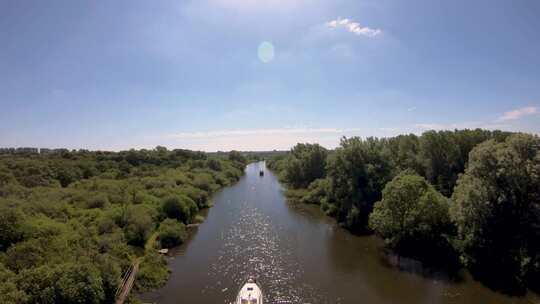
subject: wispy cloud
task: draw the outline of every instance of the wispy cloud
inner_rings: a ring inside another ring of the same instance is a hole
[[[533,106],[529,106],[516,109],[506,112],[502,113],[497,119],[493,120],[479,121],[475,121],[452,123],[420,123],[414,124],[414,128],[421,130],[443,130],[462,129],[467,128],[471,129],[475,128],[492,129],[512,129],[513,127],[510,122],[517,120],[523,117],[538,114],[540,114],[537,107]]]
[[[224,151],[233,150],[271,150],[275,149],[282,150],[290,149],[294,145],[299,142],[316,142],[326,147],[331,148],[336,147],[339,143],[340,136],[351,136],[360,135],[360,129],[356,128],[319,128],[299,127],[297,128],[253,129],[229,130],[219,130],[192,132],[181,132],[156,138],[157,142],[167,143],[171,146],[176,147],[181,147],[195,150],[214,151],[220,150]]]
[[[422,123],[414,124],[413,131],[442,130],[467,129],[475,129],[477,128],[495,130],[495,129],[502,130],[508,130],[512,129],[512,125],[500,122],[460,122],[458,123]]]
[[[197,132],[182,132],[169,135],[168,138],[185,139],[203,139],[220,137],[241,136],[250,136],[257,135],[261,136],[272,135],[280,135],[303,134],[343,134],[360,130],[356,128],[341,129],[339,128],[283,128],[281,129],[264,129],[242,130],[220,130]]]
[[[505,121],[516,120],[521,118],[525,116],[533,115],[539,113],[537,107],[533,106],[527,106],[529,107],[524,107],[516,109],[503,113],[503,115],[498,118],[498,121]]]
[[[383,30],[371,28],[366,26],[362,26],[358,23],[346,18],[342,19],[343,18],[337,18],[326,23],[326,26],[330,28],[344,28],[348,31],[357,35],[360,35],[368,37],[375,37],[381,34]]]

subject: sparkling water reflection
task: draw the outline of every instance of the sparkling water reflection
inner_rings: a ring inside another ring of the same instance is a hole
[[[214,207],[209,210],[205,221],[186,244],[174,250],[174,256],[168,259],[172,270],[170,279],[162,289],[141,295],[142,301],[158,303],[229,303],[234,300],[240,285],[250,276],[255,276],[263,287],[266,303],[371,303],[376,304],[399,303],[407,304],[426,303],[540,303],[537,299],[525,298],[511,298],[487,289],[464,273],[461,282],[446,281],[444,274],[427,274],[420,262],[403,259],[396,261],[382,254],[381,241],[374,237],[363,237],[355,236],[340,228],[330,219],[322,215],[316,206],[291,206],[285,202],[280,185],[274,175],[267,171],[263,178],[259,176],[259,169],[264,167],[262,163],[248,165],[244,177],[236,184],[216,194],[214,198]]]

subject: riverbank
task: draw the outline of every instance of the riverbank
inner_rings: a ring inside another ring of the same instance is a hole
[[[214,207],[209,209],[206,219],[185,243],[171,251],[167,261],[171,271],[170,278],[163,287],[140,295],[141,300],[147,303],[174,304],[180,300],[188,302],[203,299],[212,303],[221,303],[234,300],[237,290],[249,276],[257,277],[269,302],[290,301],[294,303],[355,304],[360,300],[372,304],[402,303],[406,304],[429,303],[453,304],[458,303],[527,304],[538,300],[530,295],[526,297],[512,297],[492,291],[473,279],[467,271],[461,271],[458,277],[449,277],[446,273],[432,269],[415,260],[399,257],[384,251],[384,242],[376,236],[357,236],[338,226],[333,218],[328,217],[321,213],[318,206],[302,204],[288,204],[283,194],[284,189],[272,172],[266,171],[263,177],[258,176],[263,163],[255,163],[248,166],[243,177],[235,184],[220,191],[213,197]]]
[[[536,212],[539,206],[538,177],[534,168],[539,166],[539,139],[536,135],[482,130],[429,131],[419,136],[410,134],[389,138],[342,138],[339,148],[329,151],[317,144],[298,144],[286,155],[271,159],[268,167],[275,171],[287,186],[285,194],[291,202],[318,205],[326,215],[336,218],[340,225],[355,233],[374,233],[384,239],[388,248],[402,255],[436,266],[449,266],[457,272],[463,267],[469,270],[475,278],[493,290],[512,295],[523,296],[529,291],[539,291],[540,255],[536,241],[540,225]],[[486,172],[499,172],[496,179],[491,178]],[[514,155],[510,159],[503,155]]]

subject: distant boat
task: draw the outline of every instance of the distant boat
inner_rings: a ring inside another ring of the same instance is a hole
[[[264,170],[260,170],[259,174],[260,176],[264,176]]]
[[[245,284],[242,287],[238,293],[235,304],[263,304],[263,295],[262,290],[253,278],[249,278]]]

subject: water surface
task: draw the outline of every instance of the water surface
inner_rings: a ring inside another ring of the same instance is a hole
[[[367,303],[379,304],[400,303],[473,303],[540,303],[530,295],[524,298],[509,297],[493,291],[475,281],[464,271],[458,280],[450,280],[447,274],[426,269],[420,262],[386,257],[383,253],[381,240],[372,236],[355,236],[337,226],[333,220],[325,216],[314,206],[292,206],[285,201],[280,184],[272,173],[266,169],[264,177],[259,177],[259,170],[265,166],[262,162],[249,165],[246,169],[246,174],[238,183],[219,192],[213,198],[214,206],[208,212],[206,221],[199,226],[189,241],[174,251],[174,256],[168,258],[172,273],[169,282],[160,290],[139,295],[143,301],[161,303],[228,303],[233,301],[240,286],[250,276],[256,276],[265,293],[266,303]]]

